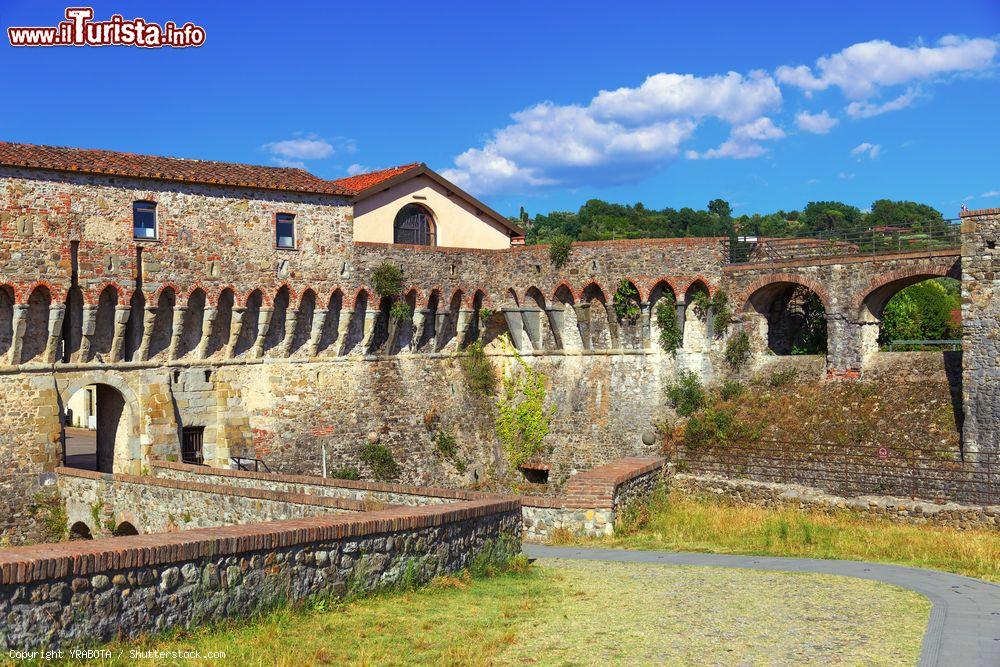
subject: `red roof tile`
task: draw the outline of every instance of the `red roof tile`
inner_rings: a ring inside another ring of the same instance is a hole
[[[418,162],[389,168],[334,180],[332,182],[344,188],[357,192],[361,192],[377,185],[406,172],[424,166],[423,163]]]
[[[354,192],[335,182],[321,179],[301,169],[272,167],[222,162],[143,155],[123,152],[0,142],[0,165],[122,176],[140,178],[311,193],[340,195]]]

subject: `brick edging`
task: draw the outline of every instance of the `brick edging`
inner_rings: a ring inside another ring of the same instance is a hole
[[[398,507],[352,516],[326,516],[189,530],[174,532],[8,548],[0,551],[0,585],[20,584],[44,580],[87,575],[129,568],[161,565],[210,557],[215,558],[243,553],[272,550],[308,543],[337,541],[342,539],[436,527],[492,515],[518,511],[521,503],[516,499],[473,501],[457,504]]]

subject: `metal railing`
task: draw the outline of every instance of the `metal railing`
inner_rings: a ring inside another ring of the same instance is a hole
[[[918,349],[928,347],[939,347],[946,346],[950,348],[950,351],[957,351],[962,349],[963,340],[959,339],[937,340],[909,340],[902,339],[898,340],[890,340],[887,345],[889,352],[896,351],[895,348],[902,347],[910,347]]]
[[[1000,456],[996,453],[979,453],[965,461],[957,448],[928,448],[866,444],[845,444],[793,441],[761,440],[757,441],[677,446],[668,454],[679,473],[748,479],[756,481],[804,485],[845,497],[869,495],[897,496],[934,501],[950,501],[980,505],[1000,504]]]
[[[777,237],[767,237],[726,239],[722,242],[729,264],[766,263],[838,256],[877,255],[958,248],[961,244],[960,228],[954,219],[924,224],[915,224],[909,227],[884,227],[854,232],[824,232],[787,238]]]
[[[272,471],[263,460],[255,458],[239,457],[234,456],[230,458],[231,464],[235,466],[235,469],[240,470],[256,472],[264,471],[270,473]]]

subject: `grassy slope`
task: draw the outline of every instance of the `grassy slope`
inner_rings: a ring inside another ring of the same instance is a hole
[[[893,563],[944,570],[1000,583],[1000,532],[988,530],[958,530],[940,527],[906,525],[865,517],[846,511],[833,514],[759,508],[735,504],[726,498],[707,494],[690,496],[675,492],[670,494],[657,494],[647,506],[632,509],[620,534],[611,538],[584,541],[587,545],[620,548],[676,550],[858,560]]]
[[[295,610],[279,610],[249,622],[234,623],[109,647],[119,657],[104,664],[130,664],[130,650],[225,652],[225,660],[149,660],[153,664],[221,664],[294,666],[320,664],[382,665],[598,664],[729,664],[738,656],[751,663],[826,664],[835,656],[847,664],[913,665],[931,605],[921,596],[879,583],[828,576],[626,564],[549,561],[532,568],[487,579],[445,578],[415,592],[380,595],[343,604],[315,604]]]

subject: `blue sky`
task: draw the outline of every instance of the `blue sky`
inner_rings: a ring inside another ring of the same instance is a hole
[[[810,200],[839,199],[866,208],[875,198],[912,199],[932,204],[951,217],[964,201],[970,208],[1000,207],[1000,4],[993,0],[954,2],[691,3],[511,2],[145,2],[93,2],[98,21],[117,13],[157,22],[189,20],[206,28],[206,45],[196,49],[76,48],[14,49],[2,39],[3,102],[0,106],[0,139],[266,164],[301,164],[323,178],[413,161],[426,161],[504,213],[574,210],[591,197],[658,207],[702,206],[713,197],[727,198],[740,213],[798,208]],[[5,0],[0,5],[0,25],[54,25],[63,18],[64,2]]]

